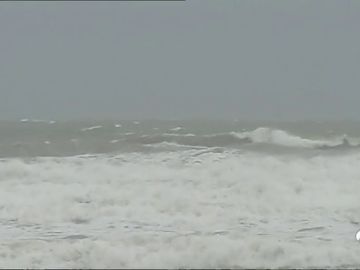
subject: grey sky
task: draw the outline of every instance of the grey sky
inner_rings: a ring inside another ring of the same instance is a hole
[[[181,2],[0,2],[0,118],[5,119],[24,117],[66,119],[86,117],[151,118],[185,118],[189,117],[263,119],[360,119],[360,1],[319,1],[257,1],[253,0],[199,1]]]

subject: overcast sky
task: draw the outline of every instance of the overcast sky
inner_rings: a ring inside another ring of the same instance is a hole
[[[191,117],[261,119],[360,119],[360,1],[332,0],[303,1],[257,0],[195,1],[190,0],[181,2],[0,2],[0,119],[32,118],[57,119],[116,117],[120,119],[137,118],[187,118]]]

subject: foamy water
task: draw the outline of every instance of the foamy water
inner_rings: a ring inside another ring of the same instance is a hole
[[[113,131],[104,124],[76,125],[66,132],[55,123],[48,126],[31,127],[34,134],[40,128],[37,138],[49,142],[45,147],[54,147],[51,151],[59,151],[56,145],[65,145],[67,139],[78,146],[74,156],[66,156],[67,151],[57,152],[57,157],[39,153],[38,143],[29,132],[12,140],[22,139],[25,156],[12,152],[0,160],[0,268],[222,268],[289,267],[293,268],[328,267],[360,267],[360,244],[354,237],[360,226],[360,152],[357,147],[356,134],[347,135],[348,143],[344,143],[342,134],[308,137],[278,128],[260,127],[243,131],[241,127],[231,130],[217,130],[205,133],[182,125],[159,127],[151,133],[140,130],[143,122],[137,122],[132,130],[123,123]],[[9,139],[2,137],[2,148]],[[179,133],[169,134],[172,128]],[[97,142],[97,150],[90,142]],[[28,125],[28,121],[20,123]]]

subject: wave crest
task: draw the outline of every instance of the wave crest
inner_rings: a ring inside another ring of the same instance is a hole
[[[319,149],[338,148],[343,148],[358,147],[359,145],[350,141],[345,135],[341,137],[324,139],[315,139],[305,138],[280,129],[276,129],[265,127],[260,127],[251,131],[238,132],[222,133],[206,135],[182,134],[175,134],[167,133],[152,135],[146,135],[139,138],[129,138],[134,142],[149,145],[158,145],[162,143],[171,143],[185,146],[204,147],[234,147],[244,145],[266,144],[284,147]]]

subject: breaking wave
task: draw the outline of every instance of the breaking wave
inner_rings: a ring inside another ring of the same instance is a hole
[[[7,130],[8,136],[2,137],[0,141],[0,157],[25,157],[48,156],[74,156],[83,154],[110,153],[175,151],[190,148],[205,148],[242,149],[246,150],[280,152],[300,152],[297,150],[305,150],[312,149],[323,151],[335,149],[343,151],[360,149],[360,142],[359,138],[340,135],[329,137],[309,137],[292,133],[285,130],[266,127],[260,127],[253,130],[240,132],[235,129],[225,132],[210,131],[198,134],[197,129],[174,128],[171,132],[167,129],[158,130],[155,134],[152,126],[150,131],[139,126],[138,130],[118,128],[114,126],[97,125],[77,126],[68,127],[63,129],[59,126],[48,128],[27,125],[22,132],[14,129],[13,133]]]
[[[128,138],[127,142],[136,142],[146,145],[163,146],[167,143],[172,145],[177,144],[180,146],[207,147],[233,147],[251,144],[263,144],[287,147],[302,148],[321,149],[344,148],[355,148],[360,146],[356,141],[356,139],[349,138],[345,135],[326,139],[317,139],[303,138],[283,130],[264,127],[260,127],[252,131],[222,133],[207,135],[181,134],[171,133],[167,133],[152,135],[144,135],[140,137],[136,137]]]

